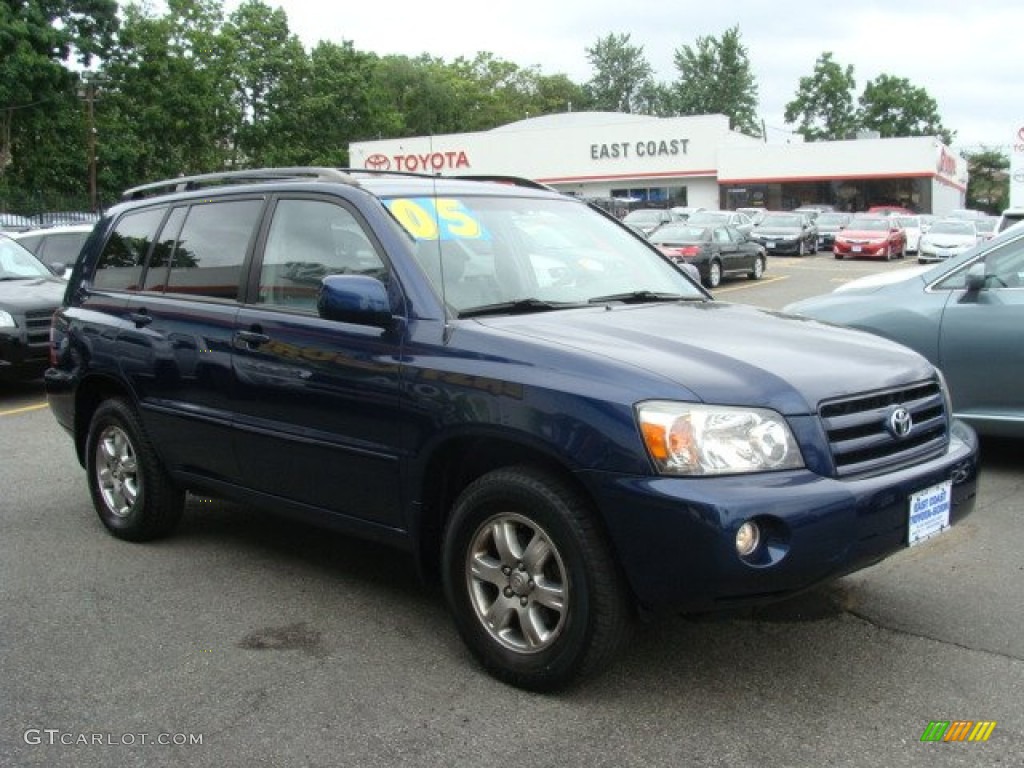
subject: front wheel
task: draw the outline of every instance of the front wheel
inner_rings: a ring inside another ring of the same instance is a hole
[[[111,399],[102,403],[94,413],[86,440],[87,476],[93,504],[103,524],[114,535],[125,540],[140,541],[150,540],[169,534],[180,518],[184,508],[184,492],[175,486],[162,465],[134,410],[125,400]]]
[[[580,494],[554,475],[525,466],[495,470],[471,483],[458,498],[444,534],[443,575],[445,594],[461,637],[484,668],[501,681],[529,690],[549,692],[604,667],[616,654],[626,638],[631,621],[626,589],[589,504]]]
[[[763,276],[765,269],[765,258],[761,255],[756,255],[754,261],[753,268],[748,274],[749,279],[754,280],[760,280]]]

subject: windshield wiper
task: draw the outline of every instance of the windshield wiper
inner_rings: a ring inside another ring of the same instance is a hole
[[[635,303],[663,302],[678,301],[706,301],[704,296],[688,296],[672,293],[657,292],[648,290],[641,290],[590,298],[589,303],[599,303],[612,302]]]
[[[469,308],[458,312],[459,317],[475,317],[489,315],[512,314],[520,314],[549,311],[588,306],[584,303],[572,302],[559,302],[547,301],[535,298],[527,298],[518,300],[498,303]]]

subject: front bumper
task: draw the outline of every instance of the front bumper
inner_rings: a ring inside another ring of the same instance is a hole
[[[12,332],[0,331],[0,380],[26,380],[38,378],[42,375],[49,363],[49,349],[48,344],[32,344],[24,335],[16,329]]]
[[[833,253],[837,256],[846,256],[868,258],[879,258],[884,257],[886,249],[886,243],[847,243],[840,240],[834,243],[833,248]]]
[[[776,600],[873,564],[907,547],[911,495],[953,478],[950,524],[956,524],[972,511],[977,491],[978,445],[973,430],[956,421],[944,456],[877,476],[838,480],[805,470],[714,478],[631,477],[589,472],[582,476],[598,503],[629,584],[640,603],[651,610],[708,610],[728,604]],[[740,558],[734,546],[738,526],[754,517],[767,532],[764,556],[749,562]]]
[[[799,253],[801,240],[776,240],[758,239],[756,242],[763,246],[768,254],[795,254]]]

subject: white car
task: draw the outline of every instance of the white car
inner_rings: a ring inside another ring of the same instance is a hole
[[[923,226],[921,216],[908,216],[898,215],[897,219],[906,232],[906,253],[918,253],[920,241],[923,231]]]
[[[62,276],[66,279],[70,277],[71,271],[86,240],[93,230],[94,224],[77,224],[73,225],[62,225],[30,230],[10,235],[52,270],[55,264],[63,264]]]
[[[700,227],[730,226],[746,235],[749,235],[754,226],[752,219],[745,214],[737,211],[700,211],[690,215],[686,222],[689,226]]]
[[[918,261],[922,263],[940,261],[956,256],[974,247],[981,241],[974,221],[965,219],[944,219],[934,223],[920,239],[918,251]]]

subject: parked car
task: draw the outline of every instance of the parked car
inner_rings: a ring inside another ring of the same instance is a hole
[[[895,258],[904,258],[906,253],[906,234],[896,216],[880,216],[854,215],[844,230],[836,235],[832,251],[836,259],[850,258],[881,258],[887,260]]]
[[[836,234],[847,226],[851,218],[851,214],[842,212],[823,212],[818,215],[815,222],[818,232],[818,249],[832,250]]]
[[[997,232],[996,228],[1000,218],[996,216],[987,215],[974,221],[980,240],[986,240],[991,239]]]
[[[764,247],[769,254],[793,254],[799,256],[816,253],[818,249],[818,230],[805,214],[799,213],[769,211],[764,216],[760,223],[751,229],[750,238]]]
[[[624,644],[635,611],[707,610],[719,605],[774,600],[871,564],[942,533],[971,511],[977,493],[978,443],[971,428],[949,417],[941,374],[918,353],[875,336],[715,300],[653,247],[587,203],[526,180],[491,181],[312,168],[251,170],[169,179],[128,190],[87,243],[53,323],[46,386],[51,412],[74,443],[97,515],[111,534],[130,541],[169,535],[181,518],[186,491],[213,494],[389,544],[414,557],[422,574],[440,581],[454,623],[479,664],[505,682],[533,690],[557,689],[604,667]],[[542,228],[571,242],[566,259],[532,242]]]
[[[906,237],[906,245],[905,252],[914,254],[918,253],[920,240],[924,229],[921,216],[915,215],[910,216],[902,215],[894,216],[904,230]]]
[[[1024,207],[1019,207],[1015,208],[1008,208],[1003,211],[999,218],[996,228],[997,233],[1005,230],[1019,223],[1024,220]]]
[[[806,214],[812,221],[817,222],[818,217],[823,213],[835,211],[835,206],[831,204],[806,204],[795,207],[794,212]]]
[[[33,253],[36,257],[50,268],[68,278],[82,248],[93,229],[92,224],[78,224],[76,225],[59,225],[42,229],[34,229],[13,235],[14,239]]]
[[[30,380],[39,378],[49,364],[49,330],[52,315],[61,304],[67,284],[64,280],[56,276],[27,250],[11,238],[0,235],[0,380]]]
[[[979,433],[1024,438],[1024,355],[1020,354],[1020,336],[1024,321],[1024,227],[997,236],[976,249],[939,264],[899,270],[852,281],[832,293],[791,304],[784,311],[876,333],[918,351],[943,371],[949,386],[955,417],[969,422]]]
[[[753,222],[746,214],[735,211],[704,211],[692,214],[685,223],[698,227],[729,226],[745,234],[749,234],[753,227]]]
[[[977,245],[980,240],[974,221],[966,219],[943,219],[932,224],[927,233],[922,236],[919,244],[918,261],[922,263],[940,261],[960,254]]]
[[[905,207],[896,205],[874,205],[869,207],[866,212],[869,215],[913,215],[915,212]]]
[[[679,216],[666,209],[637,209],[628,213],[622,220],[624,223],[638,227],[644,233],[648,235],[656,229],[664,224],[682,220]]]
[[[719,286],[723,277],[730,275],[743,275],[753,279],[761,279],[766,267],[766,257],[764,248],[751,240],[733,226],[701,226],[688,223],[682,224],[672,224],[661,227],[650,236],[650,240],[671,258],[693,265],[698,270],[701,281],[708,287],[713,289]]]
[[[684,222],[693,214],[707,210],[703,207],[699,206],[676,206],[669,209],[671,213],[675,218],[674,221]]]
[[[736,208],[736,212],[745,213],[754,225],[758,224],[768,210],[764,207],[752,207],[748,206],[746,207],[740,207]]]

